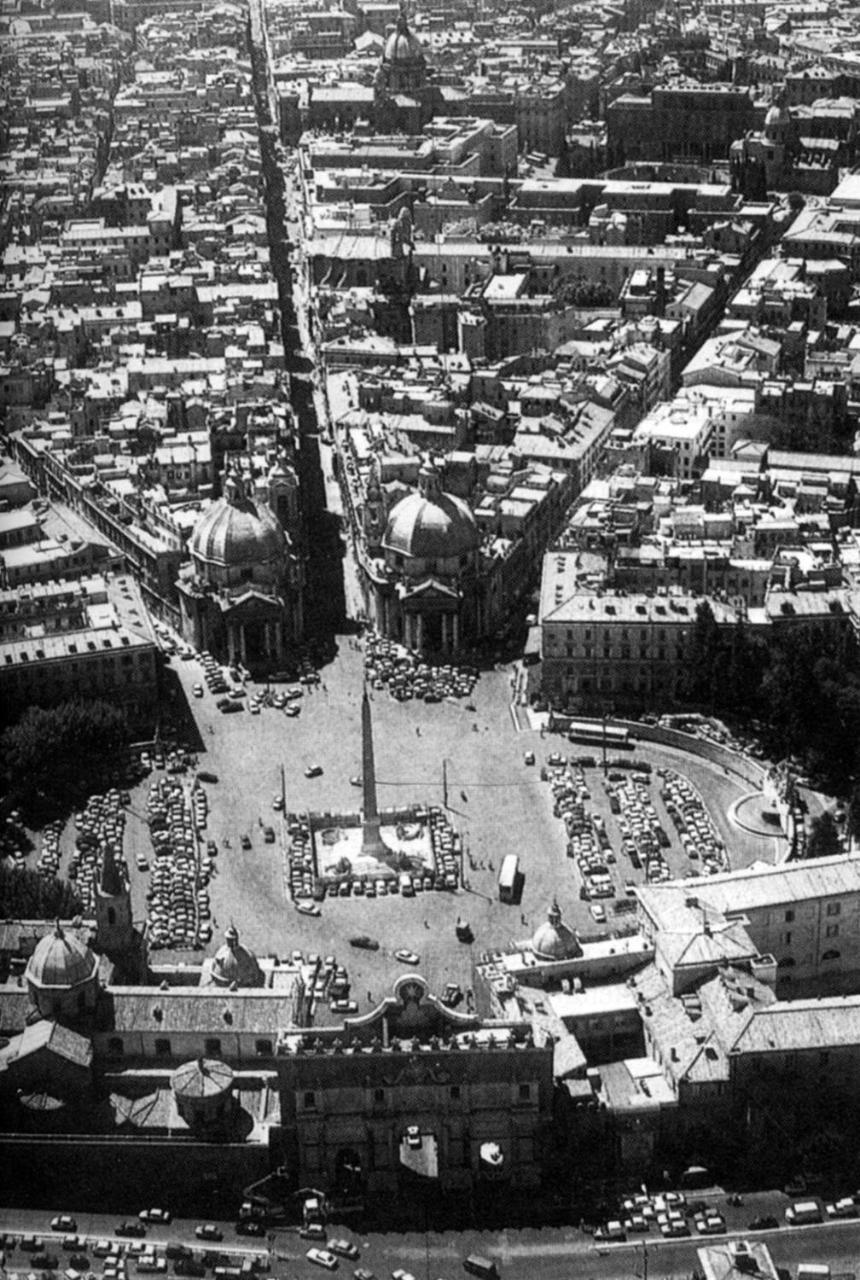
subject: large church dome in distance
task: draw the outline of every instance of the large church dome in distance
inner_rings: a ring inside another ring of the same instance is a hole
[[[401,66],[423,66],[425,62],[425,55],[420,41],[410,30],[404,10],[402,8],[394,31],[389,36],[385,44],[383,54],[383,62],[390,65]]]
[[[190,552],[195,565],[205,574],[207,568],[218,570],[241,570],[264,566],[277,567],[285,562],[288,546],[285,533],[275,517],[265,506],[255,504],[247,495],[241,479],[236,475],[231,475],[225,485],[224,497],[212,505],[203,515],[194,530],[190,543]]]
[[[428,464],[420,470],[419,491],[402,498],[390,511],[382,541],[385,550],[410,559],[425,560],[439,560],[458,559],[477,550],[479,542],[478,528],[473,514],[465,501],[441,490],[436,469]]]

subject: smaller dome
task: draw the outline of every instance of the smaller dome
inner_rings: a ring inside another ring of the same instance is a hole
[[[774,103],[767,111],[764,123],[764,130],[766,134],[772,135],[790,124],[791,120],[790,114],[785,106],[781,104]]]
[[[213,960],[211,972],[213,982],[220,986],[257,987],[263,985],[263,976],[255,955],[248,949],[240,944],[238,931],[232,924],[225,933],[225,942],[218,950]]]
[[[390,512],[382,540],[382,546],[393,552],[417,559],[448,559],[471,553],[478,548],[479,535],[474,515],[465,501],[441,490],[435,467],[424,465],[419,474],[419,491],[409,494],[396,503]]]
[[[532,948],[538,959],[558,961],[579,955],[581,950],[576,936],[570,928],[563,923],[560,910],[555,900],[548,913],[547,921],[538,927],[532,939]]]
[[[98,962],[91,950],[73,934],[65,933],[58,921],[55,930],[41,939],[37,945],[29,961],[26,972],[27,980],[40,988],[73,988],[93,979],[96,973]]]
[[[233,1071],[228,1065],[220,1061],[201,1057],[183,1064],[172,1074],[171,1085],[174,1094],[177,1098],[192,1099],[215,1098],[229,1091],[233,1082]]]
[[[237,474],[230,474],[225,485],[225,496],[214,504],[202,515],[193,532],[190,542],[190,552],[193,559],[228,568],[252,568],[256,565],[283,562],[287,552],[287,540],[283,530],[273,514],[265,506],[258,506],[246,495],[243,482]]]

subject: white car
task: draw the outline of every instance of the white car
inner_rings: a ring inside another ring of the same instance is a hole
[[[357,1246],[353,1243],[345,1239],[335,1239],[328,1242],[328,1251],[345,1258],[356,1259],[360,1256],[360,1252]]]
[[[406,1130],[406,1138],[407,1146],[412,1149],[420,1149],[422,1144],[420,1131],[418,1125],[409,1125]]]
[[[317,917],[321,916],[321,908],[315,903],[302,900],[295,901],[295,908],[299,913],[313,917]]]
[[[845,1197],[833,1202],[825,1204],[825,1213],[828,1218],[837,1219],[855,1218],[860,1216],[860,1205],[851,1197]]]
[[[204,691],[202,685],[199,683],[195,683],[192,687],[192,693],[195,698],[202,698],[204,695]]]
[[[394,954],[395,958],[403,963],[415,966],[420,963],[420,957],[415,953],[407,949],[397,949]]]
[[[591,915],[596,922],[602,924],[606,923],[607,917],[605,909],[601,903],[597,902],[592,902],[590,906]]]
[[[338,1266],[338,1260],[336,1256],[326,1249],[313,1247],[307,1250],[306,1256],[309,1261],[329,1270],[335,1270]]]
[[[172,1220],[172,1216],[169,1210],[161,1208],[150,1208],[141,1210],[138,1215],[139,1219],[144,1222],[170,1224]]]
[[[310,779],[322,776],[323,772],[322,766],[318,764],[310,764],[305,770],[305,777]]]

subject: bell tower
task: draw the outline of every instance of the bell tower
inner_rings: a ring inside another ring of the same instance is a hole
[[[112,956],[129,952],[133,944],[134,934],[129,887],[117,864],[113,847],[107,844],[104,851],[95,896],[96,934],[98,948]]]

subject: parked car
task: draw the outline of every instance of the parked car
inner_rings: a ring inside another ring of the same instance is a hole
[[[169,1210],[161,1208],[142,1209],[138,1215],[139,1219],[143,1222],[169,1224],[172,1220],[172,1216]]]
[[[314,917],[320,917],[322,913],[320,908],[316,903],[300,900],[295,901],[295,909],[302,914]]]
[[[219,1228],[213,1224],[205,1224],[195,1227],[195,1235],[198,1239],[219,1242],[223,1240],[223,1234]]]
[[[778,1229],[780,1225],[778,1219],[771,1215],[758,1216],[750,1222],[748,1229],[752,1231],[769,1230]]]
[[[127,1220],[119,1223],[115,1230],[115,1234],[119,1236],[134,1237],[141,1237],[146,1235],[146,1227],[144,1223],[138,1220]]]
[[[331,1270],[335,1270],[338,1266],[338,1261],[337,1257],[326,1249],[322,1249],[317,1247],[312,1247],[307,1251],[306,1256],[309,1261],[326,1269]]]
[[[412,1149],[421,1149],[422,1141],[419,1127],[416,1125],[409,1125],[406,1130],[406,1142],[408,1147]]]
[[[197,774],[197,779],[202,782],[207,783],[214,784],[218,782],[218,775],[209,771],[199,771]]]
[[[244,1219],[236,1223],[235,1230],[238,1235],[257,1237],[263,1237],[266,1233],[266,1228],[264,1223],[253,1219]]]
[[[353,1243],[345,1239],[340,1238],[329,1241],[328,1246],[328,1251],[334,1254],[345,1258],[356,1259],[360,1256],[360,1252],[357,1246]]]
[[[361,949],[377,951],[380,945],[378,941],[366,935],[359,935],[350,937],[349,942],[351,946]]]
[[[420,957],[415,953],[407,949],[399,949],[394,952],[394,957],[403,963],[414,966],[420,964]]]
[[[318,764],[310,764],[305,770],[305,778],[315,778],[323,775],[323,768]]]
[[[77,1224],[75,1219],[71,1216],[67,1214],[62,1214],[55,1217],[51,1220],[51,1230],[56,1232],[73,1233],[77,1232]]]

